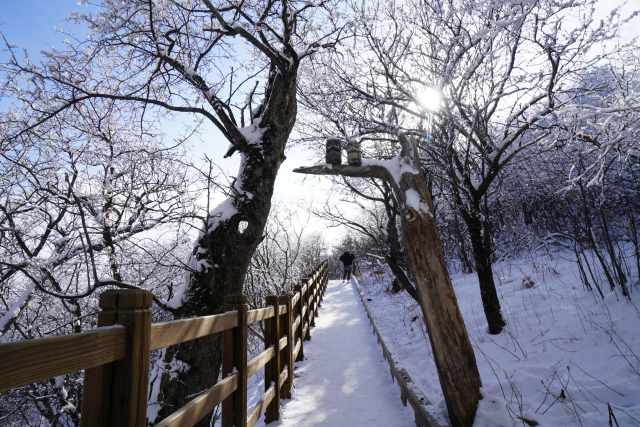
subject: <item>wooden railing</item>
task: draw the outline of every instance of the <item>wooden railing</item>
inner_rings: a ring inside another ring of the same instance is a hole
[[[399,361],[393,357],[393,354],[389,350],[390,344],[382,333],[378,321],[366,298],[364,293],[356,277],[352,275],[352,282],[355,286],[362,303],[364,307],[378,342],[382,349],[384,359],[388,362],[392,379],[396,381],[400,389],[401,398],[405,406],[409,403],[414,410],[416,426],[421,427],[445,427],[450,424],[440,424],[432,414],[436,411],[432,404],[412,380],[409,374]]]
[[[147,397],[150,351],[221,332],[223,336],[222,380],[155,426],[162,427],[191,427],[222,402],[222,427],[253,427],[265,410],[267,423],[279,419],[280,399],[291,398],[294,362],[303,359],[303,342],[310,339],[309,328],[313,326],[327,283],[328,265],[325,261],[297,286],[293,295],[266,297],[267,308],[248,311],[246,295],[227,295],[224,314],[151,324],[152,293],[142,290],[111,290],[100,294],[98,328],[84,333],[4,344],[0,344],[0,392],[24,385],[75,372],[85,370],[81,423],[81,427],[146,427]],[[260,321],[265,321],[265,351],[247,362],[247,325]],[[247,380],[265,365],[265,393],[256,405],[247,412]]]

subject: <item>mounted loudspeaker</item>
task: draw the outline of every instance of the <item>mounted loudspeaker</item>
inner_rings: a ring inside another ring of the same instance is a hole
[[[327,138],[326,145],[326,163],[333,165],[342,165],[341,152],[341,143],[339,139],[334,136],[330,136],[332,137]]]

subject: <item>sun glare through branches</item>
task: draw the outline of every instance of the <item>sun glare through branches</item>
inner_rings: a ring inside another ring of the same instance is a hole
[[[441,108],[443,99],[441,92],[433,88],[423,88],[418,94],[418,99],[420,103],[423,107],[429,111],[435,111]]]

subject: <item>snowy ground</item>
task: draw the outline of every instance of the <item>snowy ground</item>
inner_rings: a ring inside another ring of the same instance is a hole
[[[325,427],[351,427],[356,426],[379,427],[415,427],[413,409],[403,406],[398,387],[392,383],[387,362],[383,359],[381,351],[373,334],[366,314],[354,289],[350,283],[343,284],[339,281],[330,281],[325,294],[319,314],[311,331],[311,340],[304,343],[305,361],[296,363],[295,376],[295,386],[291,400],[282,400],[282,419],[268,426]],[[262,417],[256,426],[264,426],[264,417]]]
[[[584,290],[574,271],[574,264],[555,255],[552,259],[506,262],[496,265],[495,273],[503,311],[509,325],[499,336],[488,335],[476,275],[451,275],[462,313],[474,348],[484,387],[495,398],[493,408],[482,408],[493,413],[490,423],[476,422],[475,426],[526,425],[518,416],[536,423],[540,426],[569,426],[600,427],[609,425],[608,402],[620,426],[640,426],[640,310],[640,288],[634,288],[631,303],[614,293],[607,294],[604,301],[596,294]],[[439,382],[418,306],[405,292],[395,295],[389,291],[391,281],[388,275],[364,275],[359,280],[386,334],[393,342],[396,354],[425,395],[437,406],[444,408]],[[500,421],[500,416],[512,419],[508,424]]]

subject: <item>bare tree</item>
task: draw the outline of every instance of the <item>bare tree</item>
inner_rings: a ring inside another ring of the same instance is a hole
[[[264,305],[265,297],[269,295],[285,295],[293,291],[293,286],[299,283],[300,279],[306,270],[310,270],[316,266],[315,264],[305,264],[302,259],[304,250],[303,245],[305,241],[304,236],[309,218],[308,214],[295,213],[290,209],[281,205],[276,205],[273,210],[265,229],[264,238],[254,253],[244,286],[245,292],[250,296],[249,305],[254,308],[259,308]]]

